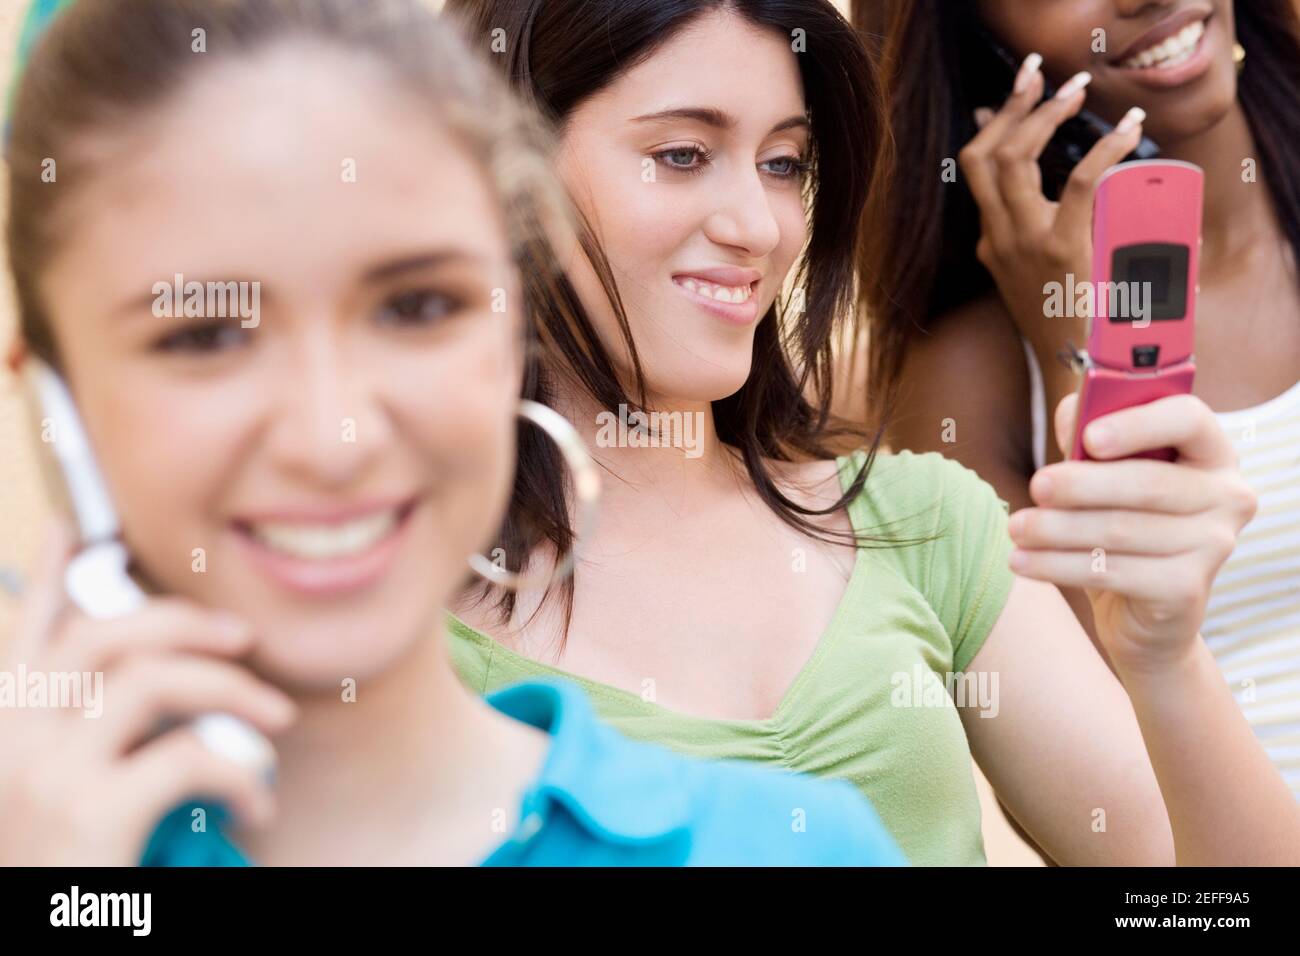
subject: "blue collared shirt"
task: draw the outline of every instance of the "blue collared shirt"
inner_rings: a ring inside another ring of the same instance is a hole
[[[500,690],[486,699],[501,713],[548,732],[553,739],[539,776],[524,794],[515,831],[482,862],[484,866],[906,865],[905,859],[871,807],[852,785],[842,781],[821,781],[731,761],[708,761],[685,757],[655,745],[630,740],[597,719],[583,692],[570,683],[546,680],[521,683]],[[141,865],[248,865],[248,860],[221,834],[219,808],[206,808],[208,829],[194,834],[191,823],[197,803],[174,810],[153,832]]]

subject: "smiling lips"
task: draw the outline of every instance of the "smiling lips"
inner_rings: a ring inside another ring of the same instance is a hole
[[[753,293],[753,285],[733,286],[727,286],[706,282],[689,277],[679,277],[674,280],[688,290],[721,302],[734,303],[741,303],[749,301]]]
[[[756,292],[763,275],[758,270],[728,267],[679,273],[672,276],[673,285],[699,307],[714,316],[734,325],[746,325],[752,323],[758,316]]]
[[[362,518],[335,525],[299,524],[276,522],[261,522],[250,526],[251,534],[262,544],[293,557],[310,560],[324,560],[354,555],[363,552],[380,541],[397,525],[399,509],[393,508]]]
[[[265,518],[234,521],[234,528],[254,562],[275,581],[291,590],[315,596],[331,595],[357,590],[372,584],[385,574],[395,556],[401,532],[417,502],[412,498],[396,504],[350,508],[335,514],[269,516]]]
[[[1171,69],[1188,61],[1195,53],[1200,42],[1206,31],[1205,20],[1196,20],[1182,28],[1179,32],[1148,47],[1125,59],[1120,65],[1127,69]]]

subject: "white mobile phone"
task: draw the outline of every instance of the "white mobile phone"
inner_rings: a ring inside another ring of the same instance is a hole
[[[45,363],[29,354],[25,359],[41,467],[55,503],[73,521],[81,546],[65,571],[64,589],[71,602],[87,616],[103,619],[127,615],[141,607],[147,595],[129,573],[129,555],[121,537],[118,518],[71,395],[61,377]],[[226,714],[208,713],[193,720],[193,729],[210,751],[273,777],[276,760],[275,750],[265,736],[240,719]]]

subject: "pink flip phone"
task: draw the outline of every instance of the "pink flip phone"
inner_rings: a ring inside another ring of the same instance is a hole
[[[1109,170],[1101,179],[1094,198],[1092,276],[1094,295],[1071,459],[1088,460],[1081,433],[1092,420],[1118,410],[1191,391],[1194,374],[1194,326],[1203,201],[1203,171],[1195,165],[1179,161],[1150,160],[1122,163]],[[1138,457],[1173,461],[1175,450],[1168,448],[1142,452]]]

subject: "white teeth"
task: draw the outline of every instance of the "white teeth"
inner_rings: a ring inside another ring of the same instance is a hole
[[[1205,21],[1196,21],[1183,28],[1180,32],[1134,55],[1124,62],[1121,66],[1131,69],[1144,69],[1151,68],[1168,69],[1187,61],[1194,53],[1205,32]]]
[[[676,281],[688,290],[712,299],[733,304],[745,303],[752,297],[752,286],[727,287],[684,277]]]
[[[391,509],[362,519],[335,525],[303,525],[265,522],[252,526],[252,533],[260,542],[273,549],[295,557],[310,559],[326,559],[347,556],[364,552],[390,533],[397,521],[397,509]]]

